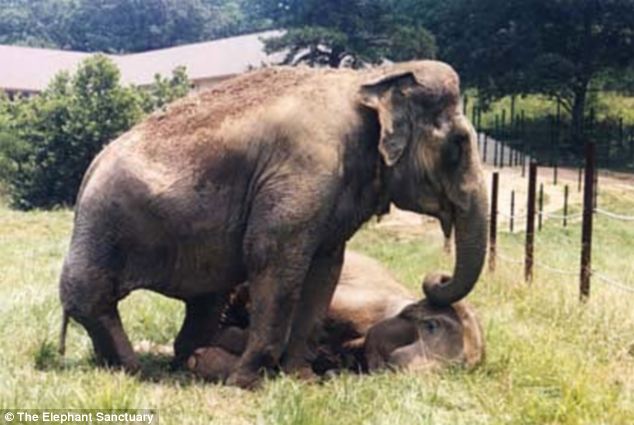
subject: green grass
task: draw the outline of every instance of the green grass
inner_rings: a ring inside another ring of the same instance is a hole
[[[369,376],[344,375],[319,384],[307,384],[285,377],[267,382],[259,392],[249,392],[202,383],[183,373],[169,373],[168,358],[157,355],[143,355],[144,375],[135,378],[93,366],[90,342],[82,328],[73,324],[69,330],[66,358],[62,359],[55,352],[61,317],[56,284],[71,228],[71,212],[65,211],[23,213],[0,208],[0,362],[0,408],[158,408],[162,424],[223,424],[246,423],[283,424],[630,424],[634,415],[634,295],[594,281],[589,303],[578,303],[578,277],[553,274],[538,268],[531,287],[523,283],[521,266],[499,261],[496,274],[485,273],[470,299],[481,315],[488,346],[486,364],[471,373],[458,369],[413,375],[388,373]],[[420,281],[426,271],[450,268],[453,260],[442,252],[439,233],[434,231],[422,237],[395,234],[370,225],[355,236],[350,246],[380,259],[405,283],[418,291]],[[149,292],[135,292],[120,305],[124,322],[133,342],[148,340],[158,344],[171,343],[184,314],[182,304]],[[595,267],[622,281],[634,282],[634,225],[597,218],[594,255]],[[579,224],[564,230],[559,222],[549,221],[536,240],[536,263],[576,271],[579,265]],[[634,212],[634,191],[603,189],[600,200],[602,207],[625,213]],[[507,256],[521,257],[522,235],[500,234],[500,251]]]
[[[595,111],[595,116],[598,121],[603,121],[607,119],[617,122],[622,117],[626,126],[634,125],[634,97],[624,95],[614,92],[594,92],[590,94],[589,104],[587,112],[593,107]],[[515,115],[519,115],[523,111],[527,120],[534,120],[556,114],[556,102],[545,95],[536,95],[516,96]],[[489,109],[482,117],[482,126],[494,126],[494,119],[496,115],[501,116],[504,109],[506,116],[506,124],[509,125],[511,105],[511,98],[508,96],[491,103]],[[469,97],[467,115],[471,120],[473,106],[477,100],[476,91],[468,91]],[[569,115],[566,111],[562,110],[563,119],[570,119]]]

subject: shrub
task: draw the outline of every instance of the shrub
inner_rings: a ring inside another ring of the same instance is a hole
[[[6,181],[12,205],[20,209],[44,208],[73,204],[84,173],[94,156],[109,142],[133,126],[144,114],[186,93],[189,86],[184,70],[178,68],[170,80],[156,76],[155,85],[146,90],[121,86],[119,69],[104,55],[97,55],[83,62],[74,76],[63,73],[57,75],[46,90],[40,96],[9,102],[5,99],[0,102],[0,143],[0,177]]]

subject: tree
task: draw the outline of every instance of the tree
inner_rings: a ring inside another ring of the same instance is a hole
[[[83,62],[74,76],[64,73],[57,75],[44,93],[35,97],[10,101],[5,97],[0,100],[0,177],[7,182],[12,204],[21,209],[73,204],[82,178],[89,164],[103,146],[134,125],[142,116],[144,112],[149,112],[185,95],[189,91],[190,84],[184,69],[178,67],[170,78],[156,76],[155,84],[146,89],[121,86],[119,70],[106,56],[98,55]]]
[[[73,5],[73,0],[0,0],[0,44],[18,44],[37,47],[64,47],[66,40],[68,17]]]
[[[478,88],[485,97],[498,97],[510,94],[542,93],[557,99],[571,115],[575,137],[581,132],[589,85],[596,77],[610,70],[624,70],[634,59],[634,2],[629,0],[501,0],[450,0],[435,7],[430,26],[435,32],[442,47],[440,55],[457,67],[467,84]]]
[[[141,99],[142,108],[144,112],[148,113],[163,107],[167,104],[177,99],[186,95],[190,91],[191,85],[185,67],[177,67],[173,72],[170,78],[164,77],[159,74],[155,74],[155,79],[153,85],[146,89],[139,92]]]
[[[7,96],[2,92],[0,92],[0,181],[8,181],[12,175],[21,172],[22,167],[28,157],[28,145],[18,137],[14,130],[13,124],[15,123],[16,109],[18,106],[18,102],[10,102]],[[7,188],[0,187],[0,193]]]
[[[552,1],[540,0],[544,10],[540,27],[541,51],[533,62],[532,76],[535,84],[541,84],[546,93],[558,99],[572,115],[573,128],[578,135],[583,125],[584,111],[589,86],[593,79],[605,71],[619,69],[623,70],[630,64],[634,63],[634,3],[630,0],[585,0],[581,1],[565,0]]]
[[[43,94],[28,100],[20,100],[15,115],[15,134],[28,148],[19,160],[15,155],[8,154],[18,165],[10,180],[10,188],[13,204],[19,208],[49,207],[57,204],[72,205],[83,175],[90,161],[103,146],[136,122],[142,114],[135,89],[122,87],[119,82],[119,72],[115,65],[102,55],[85,61],[72,78],[64,73],[58,75]]]
[[[276,27],[286,29],[283,35],[265,40],[267,52],[286,52],[285,64],[296,64],[303,62],[312,65],[335,67],[346,65],[357,67],[367,63],[376,64],[386,59],[395,60],[405,60],[417,58],[429,58],[435,55],[436,48],[434,38],[425,28],[399,14],[395,1],[366,0],[352,0],[345,2],[338,0],[258,0],[260,13],[275,22]]]
[[[177,3],[170,0],[80,0],[80,5],[71,16],[69,26],[72,48],[83,51],[116,53],[130,51],[134,52],[149,50],[196,40],[204,26],[204,9],[198,0],[184,0]]]
[[[27,45],[37,47],[53,47],[93,52],[136,52],[252,32],[268,28],[271,22],[262,18],[250,0],[0,0],[0,43]]]

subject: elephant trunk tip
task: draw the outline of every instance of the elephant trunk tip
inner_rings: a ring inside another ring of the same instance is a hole
[[[445,294],[447,287],[451,282],[451,276],[443,273],[430,273],[423,279],[422,290],[427,300],[433,305],[440,307],[445,307],[451,305],[454,301],[447,298]]]
[[[423,282],[422,289],[425,296],[429,303],[438,307],[446,307],[450,306],[454,303],[459,301],[468,295],[474,285],[461,285],[457,287],[454,284],[454,279],[449,275],[441,273],[433,273],[426,276]]]

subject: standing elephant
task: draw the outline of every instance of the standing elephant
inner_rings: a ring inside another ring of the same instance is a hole
[[[172,104],[165,112],[157,112],[106,147],[88,168],[77,198],[72,238],[61,276],[60,293],[65,316],[78,321],[89,332],[98,360],[136,372],[139,362],[124,331],[116,303],[136,288],[150,289],[186,302],[186,317],[174,344],[176,357],[183,360],[212,337],[229,290],[248,279],[253,303],[250,338],[229,382],[246,388],[258,382],[260,369],[276,366],[284,353],[283,368],[288,372],[308,372],[310,355],[306,342],[316,320],[325,314],[340,273],[345,243],[363,223],[392,203],[401,208],[438,217],[446,232],[455,227],[456,263],[452,279],[430,280],[424,289],[429,302],[444,307],[468,295],[479,277],[486,252],[486,193],[473,130],[461,111],[458,75],[448,65],[433,61],[418,61],[363,71],[272,68],[256,71],[222,82],[213,88]]]
[[[473,308],[463,300],[446,307],[431,306],[426,300],[418,300],[377,261],[362,254],[346,250],[342,272],[325,320],[318,328],[316,342],[318,355],[312,365],[315,372],[321,374],[331,370],[346,369],[371,372],[388,368],[415,370],[448,364],[461,365],[471,368],[481,363],[485,356],[485,341],[480,322]],[[197,349],[187,362],[188,368],[199,377],[213,381],[224,381],[236,365],[248,339],[248,297],[247,284],[238,288],[232,296],[223,316],[223,323],[211,346]]]

